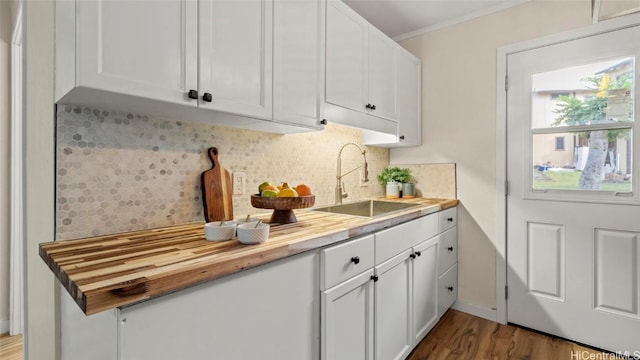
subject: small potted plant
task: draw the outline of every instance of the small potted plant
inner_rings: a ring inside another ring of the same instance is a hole
[[[411,183],[412,186],[413,179],[410,172],[410,169],[406,168],[392,167],[386,167],[378,176],[378,181],[385,187],[386,191],[386,198],[396,198],[400,197],[400,188],[404,187],[403,183]],[[413,189],[410,194],[413,195]]]

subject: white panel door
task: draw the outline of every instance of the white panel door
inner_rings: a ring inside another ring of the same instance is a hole
[[[362,112],[367,111],[367,103],[368,75],[367,71],[368,61],[368,30],[369,24],[345,4],[340,1],[330,0],[327,5],[326,35],[326,63],[325,98],[327,102]]]
[[[269,0],[247,0],[243,1],[221,0],[200,0],[199,8],[199,106],[231,113],[270,120],[272,116],[272,68],[273,2]]]
[[[370,113],[373,115],[391,120],[397,120],[396,103],[396,51],[397,43],[396,43],[374,27],[369,26],[369,53],[368,76],[369,90],[368,103],[371,104]]]
[[[635,66],[640,54],[640,26],[609,32],[508,55],[508,121],[507,158],[509,189],[507,204],[508,321],[541,331],[612,351],[640,351],[639,249],[640,217],[638,178],[638,122],[634,117],[639,107],[635,86],[640,78]]]
[[[321,306],[322,311],[321,328],[321,360],[343,359],[356,360],[374,360],[374,330],[373,326],[374,320],[374,287],[372,279],[374,272],[370,269],[361,274],[341,283],[322,293]]]
[[[396,360],[405,359],[413,347],[412,292],[411,260],[412,250],[410,249],[375,267],[377,279],[375,283],[375,360]]]
[[[318,127],[321,114],[320,103],[322,98],[324,82],[324,65],[322,61],[323,47],[324,14],[325,2],[321,0],[295,1],[289,0],[279,0],[274,3],[273,68],[273,120],[314,127]]]
[[[113,1],[77,1],[78,22],[77,33],[78,41],[77,86],[93,88],[174,103],[197,105],[196,101],[188,98],[188,91],[197,89],[197,3],[189,0],[139,0]]]

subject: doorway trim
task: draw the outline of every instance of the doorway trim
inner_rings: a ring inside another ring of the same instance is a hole
[[[24,237],[23,204],[24,200],[23,183],[23,84],[24,77],[23,64],[23,12],[22,1],[18,1],[16,16],[16,20],[12,35],[11,48],[11,163],[11,177],[10,181],[11,193],[10,208],[11,206],[10,229],[10,288],[9,292],[10,300],[10,316],[9,329],[10,335],[22,334],[24,330],[24,310],[25,306],[24,285],[25,268],[24,257]]]
[[[508,56],[520,52],[609,32],[640,25],[640,14],[634,14],[580,28],[498,48],[497,52],[496,91],[496,230],[496,317],[498,322],[504,324],[508,323],[507,314],[507,264],[506,260],[507,250],[507,194],[508,190],[507,177],[507,91],[508,83],[506,78],[507,74]]]

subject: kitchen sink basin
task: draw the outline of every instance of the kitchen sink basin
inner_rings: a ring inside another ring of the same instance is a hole
[[[350,215],[368,217],[375,217],[418,206],[421,204],[415,204],[395,202],[374,200],[368,200],[356,202],[311,209],[317,211]]]

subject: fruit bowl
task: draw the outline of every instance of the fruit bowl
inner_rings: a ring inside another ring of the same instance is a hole
[[[293,211],[293,209],[300,209],[312,207],[315,202],[315,195],[311,195],[294,197],[263,197],[255,194],[251,196],[251,205],[256,208],[273,209],[273,212],[269,224],[279,223],[284,224],[291,223],[295,223],[297,220]]]

